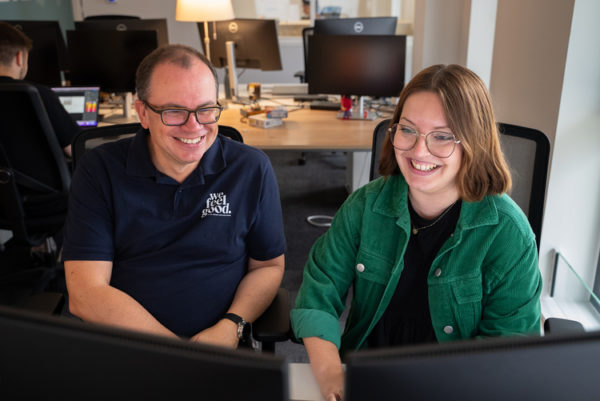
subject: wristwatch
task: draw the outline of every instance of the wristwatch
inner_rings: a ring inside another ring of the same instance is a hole
[[[250,323],[246,322],[242,317],[236,314],[232,313],[227,313],[223,317],[230,320],[237,324],[237,335],[240,340],[249,339],[250,337],[250,333],[251,327]]]

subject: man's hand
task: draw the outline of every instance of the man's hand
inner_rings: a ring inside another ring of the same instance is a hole
[[[193,336],[190,340],[194,342],[202,343],[236,349],[238,345],[237,324],[230,320],[226,319],[221,319],[217,324],[204,330]]]

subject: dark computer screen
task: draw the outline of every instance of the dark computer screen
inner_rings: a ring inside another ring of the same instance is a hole
[[[352,18],[330,19],[316,19],[314,23],[314,34],[341,35],[394,35],[396,31],[397,17],[372,17],[368,18]]]
[[[353,401],[369,399],[384,400],[392,399],[440,401],[451,400],[472,401],[569,400],[588,401],[597,400],[600,393],[598,382],[598,362],[600,358],[600,332],[564,336],[499,338],[482,340],[471,340],[453,343],[415,346],[354,352],[346,356],[346,387],[347,401]]]
[[[139,64],[145,56],[158,47],[157,40],[157,35],[154,31],[67,30],[68,51],[70,59],[70,78],[72,86],[100,86],[102,91],[111,92],[133,92],[135,88],[135,73]]]
[[[185,399],[228,400],[288,400],[287,364],[283,358],[247,350],[233,350],[155,336],[103,326],[83,323],[71,318],[42,315],[0,307],[0,399],[89,400],[179,400]]]
[[[311,35],[309,39],[307,67],[308,85],[309,94],[333,94],[384,97],[398,96],[404,85],[405,70],[406,36],[366,35]]]
[[[281,70],[282,68],[275,20],[265,19],[237,19],[233,20],[212,22],[208,23],[210,38],[210,50],[211,60],[215,67],[227,67],[226,42],[232,40],[235,44],[236,67],[241,68],[251,68],[265,70]],[[204,49],[204,23],[198,23],[201,39]],[[216,40],[213,35],[213,28],[216,28]]]
[[[61,85],[61,70],[68,70],[68,63],[65,43],[63,35],[58,21],[40,21],[12,20],[7,22],[22,30],[33,42],[33,47],[29,53],[28,64],[28,71],[25,78],[30,81],[43,84],[49,86],[57,86]]]
[[[165,19],[94,19],[96,20],[76,21],[75,24],[75,30],[112,30],[121,31],[144,30],[153,30],[157,32],[158,46],[168,45],[169,41],[168,39],[167,20]]]

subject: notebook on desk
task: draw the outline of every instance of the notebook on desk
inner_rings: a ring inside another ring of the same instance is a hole
[[[90,127],[97,126],[98,122],[99,98],[100,88],[96,86],[88,87],[54,87],[52,89],[57,95],[63,106],[76,122],[79,126]]]

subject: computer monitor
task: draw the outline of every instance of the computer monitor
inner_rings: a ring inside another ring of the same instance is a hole
[[[362,96],[385,97],[398,96],[404,85],[406,44],[406,36],[368,35],[313,35],[309,37],[307,70],[309,94],[332,94],[361,96],[361,106]],[[361,110],[358,116],[364,116]]]
[[[82,21],[75,21],[75,30],[114,30],[118,31],[147,30],[152,30],[157,32],[158,47],[159,46],[167,45],[169,42],[168,38],[167,21],[166,19],[124,19],[118,18],[114,19],[97,19]]]
[[[135,92],[135,72],[142,59],[152,51],[158,47],[156,31],[128,31],[78,30],[67,30],[68,50],[71,68],[70,73],[70,78],[72,86],[100,86],[103,92]]]
[[[98,122],[99,102],[99,97],[100,87],[54,87],[51,89],[55,92],[64,108],[78,125],[84,127],[91,127],[96,126]]]
[[[316,19],[314,23],[314,34],[340,35],[394,35],[396,31],[397,17],[370,17],[366,18],[352,18],[330,19]]]
[[[233,20],[212,22],[208,24],[210,43],[210,57],[212,64],[216,67],[227,67],[227,74],[225,85],[227,98],[237,98],[237,73],[236,68],[251,68],[265,70],[281,70],[282,68],[276,24],[276,20],[268,19],[235,19]],[[204,23],[198,23],[200,37],[205,38]],[[206,43],[202,41],[205,54],[206,54]]]
[[[600,393],[598,378],[598,362],[600,358],[600,332],[574,334],[563,336],[553,335],[545,337],[519,337],[473,340],[453,343],[413,346],[354,352],[346,355],[346,401],[372,399],[383,400],[394,399],[439,401],[452,400],[470,401],[565,400],[591,401],[597,400]]]
[[[64,38],[58,21],[11,20],[7,22],[22,30],[33,42],[33,47],[29,53],[28,62],[28,71],[25,79],[34,82],[43,84],[49,86],[57,86],[61,85],[62,78],[61,71],[68,70],[68,65],[66,48]]]
[[[217,401],[222,400],[288,400],[287,364],[284,358],[271,354],[257,353],[250,350],[234,350],[216,347],[85,323],[71,318],[28,313],[21,310],[0,307],[0,399],[123,400],[176,400],[193,398]]]
[[[276,21],[271,19],[235,19],[233,20],[212,22],[208,24],[209,29],[211,61],[215,67],[227,67],[226,41],[231,41],[235,43],[235,50],[236,68],[251,68],[265,70],[281,70],[282,68],[276,25]],[[198,23],[199,34],[204,38],[204,23]],[[206,52],[204,40],[202,42],[204,51]],[[216,38],[212,35],[216,32]]]

